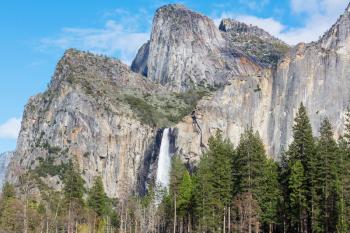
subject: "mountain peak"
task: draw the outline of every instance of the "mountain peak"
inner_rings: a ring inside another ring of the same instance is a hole
[[[335,49],[343,47],[349,47],[347,40],[350,36],[350,4],[349,4],[342,15],[341,15],[333,26],[323,35],[319,41],[319,42],[323,48],[328,49]],[[346,50],[350,50],[350,48]]]
[[[177,10],[189,10],[182,4],[174,3],[176,4],[168,4],[160,7],[160,9],[159,7],[157,11],[162,10],[172,10],[170,11]]]
[[[259,27],[246,24],[233,19],[226,18],[222,20],[219,26],[219,30],[221,31],[228,42],[229,42],[230,46],[238,49],[242,51],[246,54],[258,60],[261,64],[269,66],[277,63],[280,58],[289,50],[289,46],[287,44],[271,35],[267,32]]]
[[[263,29],[258,27],[258,26],[249,25],[245,23],[232,19],[228,18],[225,18],[220,22],[219,29],[220,30],[224,32],[234,32],[234,33],[250,35],[256,36],[262,39],[268,39],[279,40]]]

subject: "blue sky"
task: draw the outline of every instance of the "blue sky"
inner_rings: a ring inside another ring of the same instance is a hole
[[[126,63],[130,63],[140,45],[148,39],[154,11],[160,6],[171,3],[180,3],[195,11],[202,13],[210,17],[217,23],[223,18],[229,17],[262,27],[269,32],[291,44],[303,41],[307,42],[318,39],[336,20],[348,5],[348,0],[262,0],[258,1],[236,0],[167,1],[141,0],[137,1],[123,0],[65,0],[55,1],[39,0],[33,1],[5,0],[0,3],[0,26],[2,30],[0,48],[0,152],[14,150],[24,107],[30,97],[45,90],[53,74],[56,64],[66,49],[72,47],[104,54],[119,58]]]

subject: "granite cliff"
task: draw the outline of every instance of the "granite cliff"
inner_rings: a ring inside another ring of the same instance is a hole
[[[191,11],[180,5],[168,5],[156,10],[150,40],[141,47],[130,68],[117,60],[69,49],[58,64],[53,78],[47,91],[31,98],[26,107],[16,151],[10,165],[7,179],[15,183],[18,175],[29,170],[42,172],[45,167],[60,168],[71,159],[76,161],[89,187],[96,175],[101,175],[109,196],[122,198],[130,194],[144,191],[146,182],[153,179],[163,127],[172,127],[171,139],[173,152],[194,163],[205,149],[209,137],[218,130],[235,144],[246,126],[250,126],[259,131],[270,155],[277,159],[281,148],[287,146],[290,141],[294,114],[302,101],[307,107],[313,128],[316,134],[321,120],[327,116],[332,123],[338,136],[343,130],[344,113],[349,103],[350,69],[350,15],[349,7],[333,26],[319,41],[290,47],[261,29],[228,19],[222,21],[218,29],[208,17]],[[48,186],[59,189],[61,185],[58,174],[41,174]]]
[[[5,176],[7,171],[8,165],[12,157],[13,153],[14,152],[5,152],[0,154],[0,189],[3,185],[5,180]]]

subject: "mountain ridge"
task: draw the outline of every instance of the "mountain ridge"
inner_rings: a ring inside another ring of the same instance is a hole
[[[177,5],[168,5],[157,10],[153,23],[150,41],[141,47],[130,68],[117,60],[71,49],[67,51],[58,64],[48,91],[31,98],[26,107],[16,150],[10,164],[7,180],[15,183],[19,174],[36,170],[50,162],[49,157],[55,162],[49,166],[62,166],[71,158],[75,161],[89,188],[96,176],[101,176],[108,196],[122,198],[143,191],[147,180],[151,179],[159,151],[159,136],[164,128],[172,127],[175,152],[185,161],[194,165],[200,159],[209,137],[219,131],[235,145],[246,127],[250,126],[259,132],[267,150],[272,158],[278,159],[282,147],[287,148],[291,140],[293,120],[300,103],[304,103],[310,115],[310,122],[316,134],[322,118],[328,117],[334,126],[336,136],[342,135],[344,116],[349,101],[350,91],[346,87],[350,86],[350,57],[347,48],[350,44],[348,31],[341,29],[348,26],[347,14],[335,24],[327,42],[322,41],[288,47],[288,51],[278,50],[265,38],[259,38],[259,44],[239,40],[258,35],[253,33],[241,37],[239,30],[220,31],[209,18]],[[58,174],[49,175],[48,186],[57,189],[61,187]],[[263,55],[255,54],[255,46]]]

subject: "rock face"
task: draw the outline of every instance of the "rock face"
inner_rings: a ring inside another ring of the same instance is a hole
[[[8,165],[12,157],[13,153],[14,152],[5,152],[0,154],[0,189],[3,185],[5,180],[5,176],[7,171]]]
[[[154,18],[150,41],[145,44],[140,50],[133,63],[132,67],[133,71],[146,74],[149,79],[166,86],[169,90],[183,91],[200,86],[213,86],[225,83],[228,79],[234,75],[248,75],[260,72],[260,67],[253,62],[251,58],[238,50],[228,46],[228,42],[224,38],[220,31],[217,29],[212,20],[207,17],[191,11],[181,5],[168,5],[158,9]]]
[[[191,11],[180,5],[168,5],[157,10],[153,23],[150,41],[141,47],[130,69],[119,61],[69,49],[57,66],[55,74],[47,91],[30,99],[24,114],[18,144],[7,175],[8,181],[15,182],[19,175],[29,170],[38,171],[45,165],[62,167],[71,159],[76,162],[89,188],[96,175],[102,176],[108,196],[122,198],[134,193],[144,193],[148,182],[154,179],[163,127],[171,127],[174,152],[195,163],[206,148],[209,137],[219,130],[235,144],[246,127],[251,126],[260,133],[270,155],[278,160],[281,147],[287,147],[291,140],[293,119],[301,102],[306,105],[315,135],[323,117],[328,117],[333,124],[337,136],[343,132],[344,113],[349,103],[350,93],[350,13],[348,8],[332,28],[317,42],[298,45],[292,48],[260,29],[230,20],[223,20],[218,30],[209,18]],[[44,179],[49,187],[60,189],[62,184],[58,178],[60,174],[47,174],[51,179]],[[193,115],[197,118],[198,126],[192,120]]]
[[[115,60],[103,58],[73,50],[69,50],[58,64],[55,74],[48,91],[37,96],[31,98],[24,113],[21,131],[18,141],[17,149],[11,164],[8,179],[14,181],[24,170],[37,168],[41,166],[41,161],[46,160],[50,157],[54,158],[54,164],[58,165],[66,163],[69,159],[73,159],[78,165],[88,186],[91,185],[95,176],[102,176],[108,195],[112,197],[125,196],[134,192],[137,186],[137,178],[138,170],[143,162],[145,152],[152,143],[155,132],[154,127],[142,123],[134,117],[131,109],[118,98],[118,92],[124,91],[129,88],[156,91],[153,84],[148,85],[143,79],[136,74],[129,71],[128,67]],[[48,184],[58,189],[61,185],[53,182]]]
[[[259,28],[255,26],[248,25],[231,19],[223,19],[220,24],[219,28],[223,33],[224,38],[227,40],[231,47],[236,48],[250,56],[255,59],[255,61],[265,66],[276,65],[278,61],[289,49],[288,45],[282,41],[272,36],[264,30]]]
[[[203,143],[206,144],[208,137],[218,130],[222,131],[225,136],[229,138],[235,143],[239,141],[239,136],[247,126],[251,126],[260,133],[268,151],[271,156],[278,159],[281,148],[287,148],[291,141],[293,121],[301,101],[307,108],[315,135],[318,135],[318,130],[322,119],[328,117],[332,123],[337,137],[343,132],[344,114],[349,105],[350,95],[349,91],[350,79],[350,59],[350,39],[349,35],[350,25],[350,13],[348,8],[333,27],[317,42],[306,44],[300,44],[291,49],[284,57],[279,60],[277,66],[266,70],[265,75],[245,77],[241,76],[231,78],[231,83],[218,91],[211,97],[200,102],[197,107],[198,122],[202,129]],[[178,147],[183,155],[192,158],[198,158],[202,152],[200,145],[201,135],[194,130],[190,118],[177,125],[179,129]]]
[[[161,86],[147,80],[139,74],[131,72],[129,67],[116,60],[70,49],[65,54],[58,64],[53,78],[47,91],[31,98],[26,106],[16,150],[7,175],[7,179],[12,182],[16,182],[19,176],[29,170],[36,172],[41,176],[48,186],[57,189],[62,188],[62,183],[59,179],[60,174],[45,174],[45,167],[51,167],[62,171],[69,160],[73,160],[78,166],[88,187],[92,185],[95,176],[101,176],[103,180],[107,194],[112,197],[126,197],[131,194],[144,190],[145,186],[144,182],[149,180],[149,176],[157,160],[159,143],[156,137],[159,128],[165,125],[171,125],[176,121],[192,111],[193,103],[187,100],[185,95],[169,92]]]

